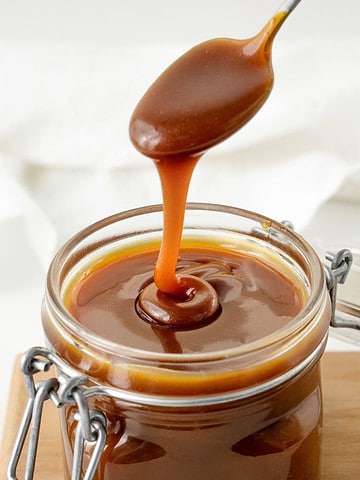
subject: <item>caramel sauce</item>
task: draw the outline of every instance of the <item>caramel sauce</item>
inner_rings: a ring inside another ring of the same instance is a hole
[[[272,88],[273,78],[271,59],[271,43],[286,15],[284,11],[274,16],[257,36],[246,40],[214,39],[197,45],[172,64],[154,83],[145,94],[135,109],[130,122],[130,136],[135,147],[142,153],[154,159],[159,173],[163,192],[164,218],[163,240],[155,270],[154,280],[156,287],[144,293],[147,299],[140,310],[146,318],[152,317],[155,321],[159,321],[158,308],[164,309],[164,302],[159,307],[159,299],[164,297],[157,294],[157,290],[177,299],[168,299],[167,304],[172,313],[161,317],[170,326],[180,326],[189,325],[189,318],[193,317],[193,310],[187,311],[189,297],[202,296],[201,319],[193,321],[194,327],[200,322],[213,319],[215,309],[215,292],[204,283],[197,284],[196,289],[189,278],[181,278],[175,274],[181,240],[187,193],[193,170],[198,160],[205,151],[221,142],[238,130],[253,117],[266,100]],[[180,297],[185,305],[178,309]]]
[[[163,298],[164,306],[159,316],[167,314],[174,316],[174,333],[163,327],[168,325],[167,319],[156,321],[150,317],[146,323],[140,318],[134,307],[134,300],[147,283],[156,288],[152,282],[154,265],[157,257],[157,250],[144,252],[143,246],[139,246],[139,251],[126,256],[126,252],[120,252],[116,260],[110,258],[109,263],[104,262],[101,268],[87,266],[84,278],[68,288],[65,300],[66,307],[81,324],[101,337],[124,346],[152,352],[180,353],[198,353],[224,350],[253,342],[282,328],[301,311],[306,299],[306,293],[296,286],[286,275],[253,256],[213,247],[204,243],[201,247],[189,244],[181,249],[177,269],[180,278],[191,278],[200,283],[207,283],[214,292],[221,306],[221,311],[216,305],[212,320],[203,325],[202,321],[197,321],[196,315],[200,315],[204,309],[204,299],[200,292],[195,295],[195,305],[191,305],[194,300],[181,301],[158,292]],[[179,328],[176,322],[182,309],[187,313],[192,310],[194,315],[188,319],[190,330],[186,325]],[[158,314],[158,306],[160,302],[155,300]],[[154,301],[151,294],[148,301]]]
[[[257,398],[252,401],[226,407],[222,406],[185,409],[165,409],[147,408],[135,410],[130,406],[121,406],[111,399],[93,400],[91,408],[105,410],[108,418],[108,432],[106,446],[96,480],[137,480],[141,478],[149,480],[167,480],[169,476],[175,480],[189,479],[194,480],[239,480],[239,471],[246,480],[320,480],[321,471],[319,462],[321,431],[321,402],[319,389],[320,373],[318,368],[313,368],[304,377],[273,392],[265,398]],[[65,448],[68,458],[72,458],[72,447],[70,441],[74,436],[76,406],[67,406],[66,411],[66,435]],[[85,465],[89,462],[92,451],[91,444],[86,444]]]
[[[201,154],[223,141],[237,131],[253,117],[265,102],[273,86],[273,73],[271,61],[271,50],[273,38],[286,17],[286,12],[280,12],[269,21],[257,36],[244,40],[220,38],[206,41],[192,48],[166,69],[150,87],[135,109],[130,122],[130,136],[134,145],[141,153],[156,160],[170,158],[176,162],[190,156]]]

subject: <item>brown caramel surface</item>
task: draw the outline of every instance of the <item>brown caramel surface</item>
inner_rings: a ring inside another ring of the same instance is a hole
[[[302,309],[304,300],[303,293],[284,275],[259,260],[247,255],[219,249],[191,247],[181,250],[178,266],[180,274],[197,276],[209,283],[215,289],[220,301],[221,311],[212,322],[194,329],[174,330],[155,325],[140,318],[135,309],[135,300],[145,285],[152,281],[154,266],[157,256],[157,250],[124,256],[88,273],[83,280],[69,289],[65,301],[69,310],[82,325],[99,335],[121,345],[154,352],[183,353],[211,351],[217,351],[249,343],[268,335],[284,326]],[[202,306],[201,301],[197,307],[201,313]]]

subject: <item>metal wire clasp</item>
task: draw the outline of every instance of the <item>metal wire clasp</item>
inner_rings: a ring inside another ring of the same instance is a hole
[[[77,413],[74,418],[78,421],[76,431],[74,449],[74,457],[71,480],[80,480],[84,467],[83,462],[84,446],[86,442],[93,445],[91,457],[83,475],[83,480],[92,480],[94,476],[106,442],[106,418],[102,412],[90,410],[84,393],[89,379],[83,375],[68,376],[62,369],[63,362],[57,355],[47,349],[40,347],[33,347],[22,357],[21,368],[29,398],[20,425],[8,466],[7,475],[8,480],[17,480],[16,472],[24,447],[26,439],[29,438],[26,457],[24,480],[33,480],[42,414],[45,401],[50,400],[58,409],[69,403],[77,405]],[[47,372],[53,364],[61,373],[58,379],[54,377],[35,383],[34,376],[39,372]]]
[[[335,253],[328,252],[325,256],[326,260],[331,261],[330,265],[324,265],[326,276],[327,287],[330,295],[332,307],[332,312],[330,325],[334,327],[351,328],[360,329],[360,323],[354,319],[339,317],[336,314],[336,306],[337,288],[338,284],[344,284],[349,273],[352,264],[353,258],[351,251],[347,249],[343,249]]]

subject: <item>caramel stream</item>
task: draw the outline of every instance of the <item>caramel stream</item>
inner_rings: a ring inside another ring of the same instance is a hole
[[[152,85],[136,107],[130,122],[130,136],[137,149],[154,160],[160,176],[163,195],[164,214],[163,237],[154,277],[156,288],[150,287],[140,296],[139,305],[145,316],[161,323],[183,326],[187,323],[186,317],[193,316],[194,312],[191,300],[201,292],[203,307],[202,319],[213,317],[220,306],[209,298],[217,294],[204,282],[194,284],[192,277],[178,277],[176,270],[181,240],[188,189],[192,174],[197,162],[206,150],[222,141],[238,130],[253,117],[267,99],[273,84],[273,75],[271,61],[271,50],[273,38],[289,12],[281,10],[268,22],[258,35],[247,40],[215,39],[197,45],[172,64]],[[175,300],[164,300],[164,294],[187,302],[188,310],[181,308],[178,319],[174,314],[167,316],[166,311]],[[162,313],[158,314],[159,307]]]

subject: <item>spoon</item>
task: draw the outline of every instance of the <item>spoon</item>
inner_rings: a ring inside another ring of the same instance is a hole
[[[148,90],[138,104],[130,120],[130,137],[134,145],[141,153],[155,159],[178,157],[200,154],[231,136],[252,118],[262,106],[271,92],[274,78],[272,67],[271,48],[274,37],[289,14],[302,0],[286,0],[267,23],[257,36],[244,40],[238,40],[222,38],[206,41],[192,48],[166,69]]]

